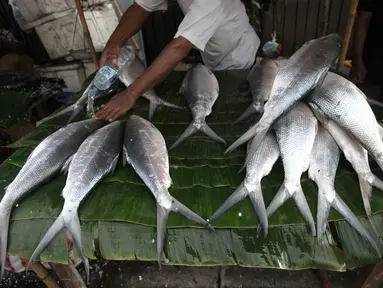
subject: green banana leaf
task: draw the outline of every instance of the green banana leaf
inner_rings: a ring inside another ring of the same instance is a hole
[[[0,94],[0,128],[6,129],[15,124],[24,125],[29,123],[28,110],[34,99],[30,97],[27,93],[19,92],[5,92]]]
[[[156,209],[154,199],[132,168],[119,166],[115,173],[106,177],[83,202],[79,210],[80,218],[90,227],[85,234],[89,236],[97,233],[100,251],[93,251],[90,243],[86,254],[100,254],[107,259],[155,259],[155,253],[138,238],[136,245],[143,248],[142,255],[122,243],[140,231],[144,235],[153,233],[156,222]],[[245,146],[227,155],[223,154],[225,146],[208,139],[203,133],[198,133],[169,153],[170,171],[173,182],[169,193],[206,219],[227,199],[244,178],[244,172],[237,174],[244,162]],[[278,264],[280,268],[300,269],[304,267],[325,267],[329,269],[342,270],[338,256],[332,258],[325,253],[321,256],[314,253],[307,259],[307,251],[318,251],[325,248],[316,244],[314,238],[297,239],[291,235],[302,235],[304,220],[291,199],[271,218],[269,223],[276,236],[270,232],[267,239],[293,243],[291,250],[302,251],[302,261],[293,257],[289,260],[272,260],[271,248],[267,251],[256,243],[247,250],[247,245],[237,250],[234,264],[262,267]],[[168,230],[179,232],[179,239],[189,238],[192,246],[204,252],[198,261],[189,265],[203,265],[212,259],[206,247],[199,247],[202,242],[217,241],[221,237],[227,237],[234,246],[234,239],[242,239],[238,243],[254,241],[254,229],[259,223],[250,201],[244,199],[211,224],[217,228],[217,236],[206,236],[200,226],[175,213],[170,214],[168,228],[184,228]],[[251,104],[251,98],[246,80],[247,71],[225,71],[216,73],[220,86],[220,95],[207,122],[217,133],[231,143],[252,125],[252,119],[234,127],[230,124]],[[65,176],[59,175],[22,200],[12,214],[12,230],[18,222],[33,223],[33,221],[52,221],[60,213],[63,203],[60,193],[65,184]],[[44,138],[65,124],[69,116],[63,116],[45,123],[12,145],[21,148],[0,166],[0,191],[13,180],[34,147]],[[342,158],[338,171],[336,182],[337,191],[358,217],[365,215],[356,176],[350,165]],[[157,111],[152,122],[163,134],[168,145],[174,142],[191,121],[191,115],[182,111],[161,107]],[[173,72],[156,91],[161,98],[180,105],[186,105],[183,97],[177,94],[184,76],[183,72]],[[283,180],[283,170],[280,160],[275,166],[271,174],[263,179],[262,186],[266,205],[271,201]],[[302,185],[313,215],[316,215],[317,188],[305,173],[302,177]],[[147,118],[148,104],[145,99],[140,99],[131,113]],[[188,264],[186,257],[180,252],[167,250],[170,263]],[[373,212],[377,213],[383,211],[383,194],[374,192],[372,206]],[[122,232],[110,238],[105,231],[122,224]],[[329,221],[336,221],[344,219],[338,213],[331,211]],[[230,262],[222,255],[217,258],[217,264]],[[286,233],[291,229],[289,238],[277,237]],[[335,266],[331,266],[324,260],[327,256]],[[266,255],[256,255],[254,251],[263,251]],[[85,112],[78,116],[78,120],[85,118]],[[100,104],[107,101],[107,97],[96,103]],[[194,240],[189,235],[201,235]],[[42,224],[39,229],[46,231]],[[95,224],[99,229],[92,230]],[[120,250],[113,250],[117,246]]]

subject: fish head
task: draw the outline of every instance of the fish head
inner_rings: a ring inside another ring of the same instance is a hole
[[[342,38],[337,34],[329,34],[329,35],[316,39],[310,40],[304,44],[304,49],[307,49],[308,54],[316,66],[320,67],[327,67],[333,64],[338,57],[342,43]]]

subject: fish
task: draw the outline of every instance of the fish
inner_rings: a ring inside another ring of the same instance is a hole
[[[0,203],[0,225],[1,263],[5,263],[10,215],[11,215],[12,209],[18,202],[29,194],[38,187],[60,172],[60,169],[68,163],[76,152],[84,140],[93,132],[105,124],[104,120],[96,119],[90,119],[83,121],[74,123],[60,129],[55,132],[46,138],[32,151],[27,160],[15,178],[5,189],[5,194]],[[4,265],[1,265],[0,280],[4,274]]]
[[[366,229],[347,205],[339,196],[336,192],[334,185],[335,178],[340,156],[339,149],[335,141],[328,131],[319,125],[317,134],[315,140],[310,159],[310,165],[308,173],[310,178],[315,182],[318,188],[317,222],[317,237],[320,243],[322,241],[324,236],[328,217],[331,207],[341,214],[349,223],[354,228],[366,239],[377,252],[380,256],[380,251],[376,243]]]
[[[129,45],[130,49],[125,49],[123,59],[119,59],[120,66],[118,72],[120,81],[127,87],[128,87],[140,76],[145,72],[146,68],[144,64],[135,54],[132,48]],[[146,98],[149,102],[149,119],[151,121],[158,106],[164,106],[177,109],[185,110],[185,108],[168,102],[164,100],[157,96],[156,92],[152,88],[143,94],[142,97]],[[126,62],[125,59],[129,59]]]
[[[382,128],[377,121],[375,116],[362,91],[353,83],[341,76],[331,72],[329,72],[324,80],[323,84],[315,90],[307,97],[306,101],[318,115],[324,115],[336,123],[357,139],[360,143],[369,153],[382,170],[383,168],[383,142],[381,138],[381,133]]]
[[[206,226],[211,229],[213,229],[208,222],[192,211],[170,195],[169,191],[172,181],[169,172],[169,161],[165,141],[161,133],[151,122],[135,115],[131,115],[126,122],[124,143],[123,146],[123,157],[133,168],[153,194],[157,204],[157,250],[158,262],[160,265],[164,243],[168,216],[170,211],[178,212],[193,221]]]
[[[373,186],[383,191],[383,181],[373,174],[370,167],[368,159],[368,153],[356,138],[336,123],[325,116],[319,114],[317,118],[325,129],[329,132],[341,150],[342,150],[345,157],[351,164],[358,176],[364,207],[367,215],[369,216],[372,214],[370,202],[372,194],[372,188]]]
[[[116,121],[99,129],[88,137],[81,145],[71,161],[63,168],[68,174],[65,186],[62,191],[62,195],[64,199],[64,205],[60,214],[44,236],[30,258],[28,266],[37,258],[56,236],[59,232],[65,228],[71,233],[75,244],[81,256],[85,269],[87,278],[89,282],[89,265],[88,260],[83,252],[81,240],[81,229],[78,214],[78,209],[80,204],[91,191],[93,187],[103,179],[107,175],[115,170],[119,157],[121,153],[123,136],[123,126],[120,121]]]
[[[225,140],[216,134],[207,124],[205,118],[211,114],[213,106],[219,95],[219,85],[215,76],[209,68],[202,64],[198,63],[189,69],[184,79],[180,89],[180,93],[185,95],[187,101],[193,116],[193,120],[192,122],[179,138],[169,149],[169,151],[173,149],[193,134],[199,130],[203,132],[212,139],[226,145]]]
[[[279,69],[272,88],[269,99],[264,106],[264,112],[260,120],[231,145],[224,153],[228,153],[252,138],[256,144],[253,149],[257,148],[269,129],[278,118],[289,110],[296,102],[304,97],[311,91],[323,82],[324,77],[333,63],[337,59],[342,42],[340,36],[336,34],[331,34],[326,36],[308,41],[287,60],[284,66]]]
[[[266,210],[268,217],[272,216],[280,206],[290,198],[293,198],[297,207],[310,227],[311,232],[314,237],[316,233],[315,223],[301,186],[301,175],[308,170],[310,162],[310,157],[318,127],[318,122],[311,110],[305,103],[299,101],[284,115],[278,119],[274,126],[277,140],[281,155],[285,175],[284,180],[277,193],[272,200]]]
[[[247,118],[256,113],[263,113],[264,104],[269,98],[272,87],[279,68],[284,64],[284,60],[279,60],[268,58],[263,58],[261,61],[256,63],[251,70],[248,75],[247,80],[250,86],[251,92],[253,98],[253,102],[237,120],[232,124],[234,125],[242,121]]]
[[[249,196],[263,229],[265,238],[268,233],[268,219],[262,193],[261,180],[270,173],[276,161],[278,160],[280,153],[277,141],[273,131],[269,131],[256,151],[253,155],[247,155],[247,157],[251,157],[247,165],[245,179],[226,201],[217,209],[209,219],[209,222],[217,218],[237,203],[242,200],[247,196]]]

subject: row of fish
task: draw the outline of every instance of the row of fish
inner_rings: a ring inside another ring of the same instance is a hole
[[[15,204],[34,190],[57,174],[61,171],[68,174],[66,184],[62,191],[62,195],[65,201],[62,211],[43,238],[31,257],[30,262],[37,258],[47,246],[62,229],[67,228],[72,235],[75,244],[81,255],[89,280],[89,265],[82,249],[80,223],[77,212],[81,202],[90,192],[95,185],[108,174],[113,172],[117,164],[121,151],[123,151],[124,164],[129,163],[135,170],[155,197],[157,205],[157,246],[159,262],[162,254],[169,211],[177,212],[196,222],[211,228],[209,223],[171,196],[168,190],[171,185],[171,179],[169,173],[169,160],[164,138],[157,128],[150,122],[138,116],[133,115],[125,122],[117,121],[105,126],[105,122],[97,119],[91,119],[71,124],[55,132],[40,143],[33,151],[16,177],[7,188],[4,196],[0,203],[0,237],[2,264],[6,254],[10,214]],[[4,271],[4,266],[1,266],[1,276]]]

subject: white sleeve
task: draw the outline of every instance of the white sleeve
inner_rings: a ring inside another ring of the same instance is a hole
[[[144,9],[149,12],[151,12],[163,10],[167,10],[167,0],[135,0],[134,2],[136,3]]]
[[[185,38],[191,42],[195,47],[204,52],[205,47],[207,43],[213,35],[220,25],[225,18],[222,0],[195,0],[191,6],[189,12],[185,16],[179,27],[177,32],[174,38],[181,36]]]

